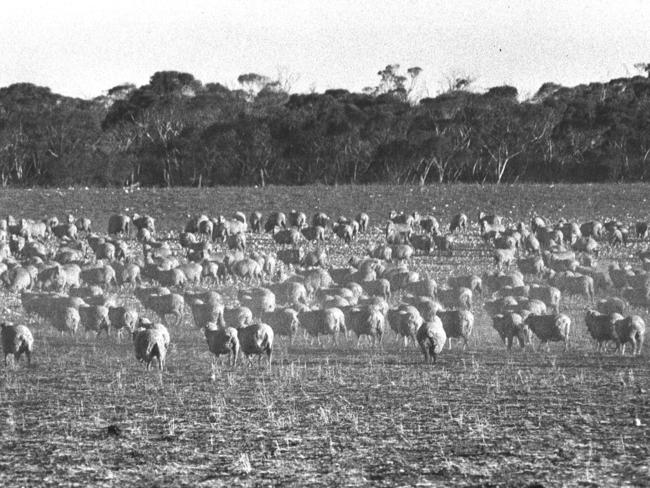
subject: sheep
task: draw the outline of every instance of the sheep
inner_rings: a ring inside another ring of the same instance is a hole
[[[300,324],[312,338],[316,338],[320,346],[320,335],[332,335],[334,344],[337,344],[337,337],[339,333],[346,334],[346,326],[344,313],[341,309],[333,307],[319,310],[312,310],[299,312],[298,317]]]
[[[533,256],[527,257],[519,258],[517,262],[518,266],[522,273],[527,274],[533,275],[539,277],[543,276],[546,270],[546,267],[543,258],[540,256]]]
[[[616,345],[616,351],[621,351],[621,355],[625,353],[625,346],[627,342],[631,342],[633,349],[632,353],[640,356],[644,340],[646,327],[643,319],[637,315],[632,315],[615,321]]]
[[[183,296],[175,293],[163,294],[152,293],[152,289],[136,288],[135,295],[140,301],[144,307],[153,311],[164,321],[166,315],[172,315],[176,318],[175,327],[181,324],[183,317],[184,301]]]
[[[601,351],[606,342],[612,340],[616,340],[615,322],[624,317],[618,313],[608,314],[604,314],[592,309],[587,309],[585,315],[585,324],[587,329],[592,337],[597,342],[596,349],[597,351]]]
[[[4,363],[7,367],[7,358],[11,353],[14,357],[14,363],[18,363],[21,356],[24,352],[28,365],[31,364],[31,357],[33,350],[34,339],[32,334],[28,327],[24,325],[10,325],[3,321],[0,325],[0,338],[2,342],[4,357]]]
[[[406,284],[404,288],[404,292],[417,296],[422,296],[426,297],[435,298],[437,292],[438,286],[435,280],[428,278],[424,278],[424,279]]]
[[[431,237],[433,244],[439,253],[446,252],[451,257],[454,247],[454,237],[451,235],[443,235],[433,234]]]
[[[241,280],[251,283],[255,280],[259,283],[262,278],[262,268],[258,262],[250,258],[242,258],[244,259],[235,260],[230,263],[226,263],[226,266],[230,273]]]
[[[208,346],[208,350],[216,357],[222,354],[227,354],[228,358],[229,366],[235,366],[239,355],[240,347],[237,330],[231,327],[221,328],[213,323],[209,323],[203,330]]]
[[[492,274],[485,273],[483,276],[483,282],[487,288],[493,291],[497,291],[505,287],[511,287],[515,288],[524,286],[524,277],[522,273],[518,271],[512,271],[508,273],[499,272]]]
[[[51,321],[54,328],[62,333],[62,334],[68,332],[72,335],[76,334],[81,320],[78,309],[73,307],[68,306],[66,307],[56,307],[52,312]]]
[[[535,234],[529,233],[523,237],[522,248],[526,251],[530,253],[539,254],[541,249],[541,244]]]
[[[558,314],[562,295],[560,290],[552,286],[540,285],[532,284],[529,290],[529,297],[532,299],[536,299],[540,300],[553,309],[556,314]]]
[[[288,265],[293,265],[297,266],[301,264],[305,256],[305,251],[303,247],[296,247],[298,248],[286,249],[282,249],[278,250],[277,255],[279,260]]]
[[[103,265],[105,266],[100,266],[81,270],[79,276],[82,282],[89,284],[96,285],[108,288],[111,284],[117,287],[117,283],[115,271],[110,265]]]
[[[495,249],[493,254],[494,258],[494,262],[498,269],[507,268],[516,263],[516,254],[515,249]]]
[[[272,357],[274,337],[274,331],[269,325],[262,323],[257,323],[238,330],[238,337],[241,351],[248,357],[250,366],[250,355],[260,355],[260,361],[262,353],[267,355],[268,364],[270,370],[272,366]]]
[[[275,310],[276,306],[276,298],[274,293],[270,290],[266,288],[253,288],[246,290],[239,290],[238,295],[238,299],[242,305],[249,308],[252,312],[255,318],[260,318],[263,313]]]
[[[374,258],[386,261],[392,261],[392,247],[389,245],[382,244],[384,245],[378,245],[375,247],[368,250],[368,254],[373,258]]]
[[[635,225],[635,231],[637,238],[643,240],[647,238],[648,236],[649,225],[647,221],[643,221],[641,222],[637,222]]]
[[[281,228],[286,229],[287,225],[287,219],[285,214],[281,212],[272,212],[268,217],[264,226],[265,232],[269,233],[274,232],[276,228]]]
[[[144,362],[148,371],[151,367],[151,364],[154,358],[157,360],[159,369],[162,373],[164,367],[167,350],[163,333],[156,329],[136,329],[132,334],[136,359],[140,362]]]
[[[601,291],[605,292],[614,285],[607,272],[590,267],[584,266],[578,266],[575,270],[576,273],[592,277],[594,281],[594,287],[596,291]]]
[[[280,230],[280,229],[276,227],[272,235],[273,239],[277,244],[282,245],[286,245],[296,247],[306,239],[304,237],[298,229],[294,228]]]
[[[627,307],[627,303],[622,299],[618,297],[608,297],[597,301],[596,306],[596,310],[602,314],[611,314],[616,313],[624,315]]]
[[[361,336],[366,335],[371,339],[373,347],[377,345],[381,346],[382,338],[385,331],[385,318],[383,313],[378,307],[372,306],[366,307],[352,307],[344,310],[346,329],[349,331],[354,331],[357,336],[357,348],[360,344]]]
[[[437,355],[441,353],[444,347],[447,337],[441,320],[437,317],[433,317],[431,321],[424,322],[421,327],[417,330],[416,337],[419,345],[423,353],[425,364],[436,363],[437,361]]]
[[[524,322],[533,334],[534,333],[540,340],[540,351],[542,346],[550,341],[559,342],[564,342],[564,350],[567,351],[569,344],[569,337],[571,320],[566,314],[539,315],[531,315],[524,316]]]
[[[645,307],[650,307],[650,292],[647,288],[643,288],[639,289],[627,286],[621,290],[621,296],[629,303],[636,306]]]
[[[223,324],[223,317],[224,307],[222,303],[218,302],[206,303],[199,299],[195,299],[190,302],[190,306],[195,325],[199,329],[206,327],[208,323],[212,323]]]
[[[114,262],[110,265],[115,269],[117,283],[121,286],[129,285],[135,288],[138,285],[142,285],[141,269],[139,265],[135,263],[131,263],[123,264],[118,262]]]
[[[416,272],[401,268],[395,268],[389,272],[385,273],[383,277],[387,279],[390,283],[392,293],[402,289],[403,289],[410,283],[416,282],[420,280],[420,275]]]
[[[576,240],[572,247],[575,251],[598,255],[600,249],[600,245],[595,241],[593,237],[590,236],[586,237],[582,237]]]
[[[155,219],[148,215],[144,215],[140,216],[140,215],[136,213],[131,217],[131,221],[137,230],[145,229],[149,231],[152,235],[155,234]]]
[[[611,264],[609,267],[609,276],[614,287],[618,289],[621,289],[628,285],[628,274],[625,269],[621,269],[617,264]]]
[[[265,312],[262,316],[262,321],[270,326],[276,335],[289,337],[289,343],[291,344],[300,324],[297,311],[291,308],[279,308],[271,312]]]
[[[597,221],[590,221],[580,225],[580,231],[583,237],[590,237],[594,239],[599,239],[602,235],[603,227],[601,222]]]
[[[420,220],[419,224],[423,231],[428,234],[439,234],[440,230],[440,225],[438,221],[434,216],[428,216],[421,219]]]
[[[402,261],[406,261],[410,260],[414,253],[414,249],[411,245],[405,244],[396,244],[392,246],[392,256],[393,260],[397,262]]]
[[[441,321],[446,335],[449,342],[449,349],[451,349],[451,338],[462,338],[464,342],[463,346],[463,350],[468,347],[468,341],[473,329],[474,321],[474,316],[469,310],[455,310],[445,311],[439,310],[437,314]]]
[[[412,232],[411,226],[406,224],[396,224],[392,221],[389,221],[385,228],[385,232],[386,242],[391,245],[398,244],[407,244],[410,240]]]
[[[98,338],[104,329],[109,336],[110,326],[111,326],[108,311],[108,307],[101,305],[81,305],[78,310],[79,311],[80,323],[86,332],[91,331],[97,331],[97,336]]]
[[[306,253],[301,261],[301,265],[307,268],[311,268],[319,266],[324,267],[328,265],[328,259],[326,251],[323,249],[317,249]]]
[[[327,270],[320,268],[314,268],[300,273],[302,277],[303,282],[308,294],[311,295],[317,290],[324,288],[330,287],[335,283],[331,275]]]
[[[246,327],[253,323],[253,312],[247,307],[240,306],[231,308],[227,307],[223,309],[222,318],[223,323],[217,324],[223,327],[231,327],[238,329]]]
[[[410,244],[414,250],[421,251],[426,254],[429,255],[434,246],[431,237],[424,235],[415,234],[411,236],[410,240]]]
[[[20,266],[16,266],[16,267],[3,273],[3,281],[10,291],[15,293],[18,292],[31,289],[34,282],[27,268]]]
[[[315,214],[314,215],[312,219],[312,226],[315,227],[319,226],[320,227],[327,228],[331,223],[331,218],[324,213],[320,212]]]
[[[58,225],[51,227],[51,231],[54,236],[60,239],[66,238],[72,240],[76,240],[78,235],[78,229],[76,225],[72,223],[65,223]]]
[[[507,312],[504,314],[497,314],[492,317],[493,327],[498,333],[502,340],[507,346],[508,351],[511,350],[515,338],[517,338],[521,348],[523,349],[528,341],[530,342],[529,331],[521,315],[513,312]]]
[[[114,214],[109,217],[108,224],[108,235],[122,234],[128,237],[130,230],[131,219],[127,215],[121,214]]]
[[[468,224],[468,217],[464,213],[460,213],[453,216],[450,223],[449,230],[452,233],[459,231],[463,232],[466,231]]]
[[[595,294],[594,289],[594,282],[593,277],[581,275],[571,275],[564,273],[558,273],[557,275],[548,280],[551,284],[570,294],[575,295],[583,296],[592,302]]]
[[[161,286],[168,287],[181,287],[185,285],[188,280],[185,274],[182,269],[178,268],[168,269],[163,269],[159,267],[155,270],[154,278]]]
[[[333,297],[338,297],[342,298],[346,300],[351,304],[356,305],[358,302],[358,298],[355,294],[350,288],[344,287],[338,287],[334,288],[323,288],[316,291],[315,296],[316,300],[323,304],[324,301]]]
[[[369,222],[369,218],[368,214],[364,212],[360,212],[355,218],[355,220],[358,224],[359,228],[359,232],[364,233],[368,230]]]
[[[290,281],[286,281],[281,283],[270,284],[268,287],[275,295],[277,303],[284,305],[306,304],[308,303],[307,294],[307,289],[303,283]]]
[[[135,330],[139,320],[139,316],[136,310],[122,306],[108,306],[108,316],[111,327],[117,331],[118,338],[120,338],[124,330],[125,330],[131,333]]]
[[[295,227],[301,229],[307,225],[307,216],[302,212],[297,211],[294,209],[289,212],[287,222],[290,227]]]
[[[163,339],[163,343],[166,349],[169,349],[170,343],[170,334],[167,328],[161,323],[155,323],[146,318],[140,318],[137,325],[136,329],[146,329],[157,330],[162,335]]]
[[[481,294],[483,290],[483,280],[478,275],[470,275],[450,276],[447,281],[449,286],[453,288],[467,288],[473,292]]]
[[[304,227],[300,230],[303,236],[307,241],[311,242],[315,241],[324,242],[325,238],[325,228],[321,226],[307,226],[309,227]]]
[[[466,310],[472,310],[473,295],[472,292],[469,288],[462,287],[455,289],[446,289],[442,288],[438,289],[437,297],[442,304],[446,307],[453,308],[457,307]]]
[[[349,245],[354,237],[355,233],[354,227],[352,225],[344,223],[335,223],[332,228],[334,234],[342,240]]]
[[[262,232],[262,213],[258,211],[254,211],[250,214],[249,219],[250,227],[252,232],[258,234]]]
[[[359,282],[365,293],[369,296],[376,296],[381,297],[387,300],[390,298],[391,294],[390,282],[385,279],[374,279],[376,280],[364,281]]]
[[[416,333],[424,321],[418,309],[412,305],[402,304],[396,309],[388,310],[387,315],[388,322],[391,328],[397,335],[402,337],[404,342],[404,347],[407,346],[409,338],[412,338],[413,342],[416,343]]]
[[[75,224],[78,230],[79,231],[88,234],[92,231],[92,220],[86,217],[81,217],[76,220]]]
[[[429,321],[436,316],[439,311],[444,309],[442,305],[434,299],[427,297],[409,297],[407,296],[403,298],[407,303],[414,306],[420,313],[420,314],[425,321]]]

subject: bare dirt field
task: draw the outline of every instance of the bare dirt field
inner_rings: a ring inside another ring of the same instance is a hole
[[[188,311],[182,327],[171,329],[172,345],[165,372],[147,371],[135,359],[130,338],[67,336],[25,317],[18,295],[1,290],[4,318],[29,324],[36,338],[33,364],[4,367],[0,380],[0,486],[365,486],[650,486],[650,368],[647,343],[641,356],[597,353],[584,325],[585,299],[567,297],[561,309],[573,319],[570,350],[552,343],[549,352],[505,348],[482,305],[485,296],[475,300],[476,323],[469,350],[461,351],[458,344],[442,353],[436,365],[423,365],[421,352],[412,344],[406,348],[390,333],[379,350],[351,339],[335,345],[326,339],[323,346],[313,345],[300,334],[293,344],[279,338],[273,369],[241,362],[235,369],[213,361],[202,333],[194,327]],[[479,209],[502,214],[509,222],[528,221],[534,213],[555,222],[561,217],[576,221],[617,219],[628,223],[650,219],[650,186],[640,185],[598,185],[430,186],[292,187],[144,190],[76,189],[2,190],[0,198],[2,213],[34,218],[71,213],[91,217],[98,232],[105,232],[110,213],[151,213],[161,236],[181,231],[189,214],[284,210],[325,211],[334,217],[368,211],[373,229],[348,247],[332,236],[324,246],[336,267],[383,239],[380,231],[391,208],[433,214],[446,226],[454,213],[464,211],[473,222]],[[444,284],[450,275],[494,270],[490,251],[480,239],[475,223],[468,234],[460,237],[454,255],[418,255],[410,266]],[[605,244],[599,263],[622,262],[640,266],[636,253],[647,245],[634,238],[627,246],[612,248]],[[267,235],[251,238],[250,248],[276,249]],[[228,283],[215,289],[231,298],[241,284]],[[648,310],[635,308],[634,312],[648,320]],[[131,300],[128,290],[119,290],[120,298]]]

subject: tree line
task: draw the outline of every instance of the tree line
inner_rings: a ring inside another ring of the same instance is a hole
[[[53,94],[50,89],[23,82],[0,89],[0,184],[18,186],[113,185],[182,186],[301,184],[477,182],[587,182],[638,181],[650,178],[650,78],[639,76],[569,87],[546,82],[530,99],[520,100],[515,86],[498,86],[481,93],[471,90],[471,80],[459,78],[450,83],[449,89],[434,97],[415,97],[420,68],[409,68],[403,76],[395,64],[380,71],[378,85],[357,93],[337,88],[323,93],[291,94],[286,84],[254,73],[240,75],[237,90],[215,83],[203,83],[190,74],[172,71],[156,72],[145,86],[121,85],[90,101]]]

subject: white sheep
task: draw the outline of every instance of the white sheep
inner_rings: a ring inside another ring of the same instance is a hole
[[[458,310],[442,311],[443,310],[436,312],[441,321],[446,335],[449,341],[449,349],[451,349],[451,339],[456,338],[463,339],[463,351],[469,346],[468,342],[473,330],[474,322],[474,316],[469,310]]]
[[[437,361],[437,357],[442,351],[446,342],[447,338],[442,322],[439,317],[435,317],[430,321],[425,321],[419,329],[418,329],[416,334],[418,343],[424,355],[424,362],[427,364],[431,363],[435,364]]]
[[[424,321],[419,311],[413,305],[402,304],[396,309],[392,309],[388,311],[387,316],[388,321],[391,328],[397,335],[402,337],[404,342],[404,347],[407,346],[409,338],[413,339],[413,342],[416,343],[416,333]]]
[[[269,370],[272,366],[272,358],[274,338],[274,334],[273,330],[269,325],[262,323],[257,323],[238,330],[238,337],[241,350],[248,359],[250,364],[250,355],[258,355],[261,361],[262,353],[267,356]]]
[[[617,344],[616,351],[620,350],[623,355],[625,352],[625,346],[627,342],[633,343],[632,344],[633,349],[632,354],[640,355],[644,341],[646,326],[644,321],[639,315],[632,315],[615,321],[616,343]]]
[[[15,364],[19,361],[21,355],[24,353],[27,359],[28,364],[30,364],[34,341],[31,331],[24,325],[10,325],[4,322],[0,324],[0,338],[2,342],[4,357],[4,364],[7,365],[7,357],[13,354]]]
[[[237,329],[230,327],[222,328],[213,323],[208,323],[204,329],[203,329],[209,351],[217,357],[222,354],[227,354],[230,367],[235,366],[237,361],[240,348]]]
[[[623,316],[617,313],[604,314],[592,309],[587,309],[585,316],[585,324],[587,329],[592,337],[596,342],[596,351],[601,351],[607,341],[616,341],[617,338],[615,328],[615,324],[618,320],[623,319]]]
[[[138,328],[132,334],[136,359],[140,362],[144,362],[148,371],[154,358],[157,360],[159,369],[162,372],[164,368],[167,351],[167,347],[165,343],[165,338],[162,332],[153,328]]]
[[[312,338],[316,338],[320,346],[320,335],[332,335],[334,344],[337,344],[337,337],[340,332],[346,335],[346,331],[345,317],[343,311],[338,308],[333,307],[328,309],[303,311],[298,314],[298,319],[301,325]]]
[[[551,341],[560,342],[564,342],[564,350],[568,350],[571,320],[567,315],[563,314],[541,315],[532,315],[524,316],[524,322],[528,327],[540,340],[540,349],[545,344]]]

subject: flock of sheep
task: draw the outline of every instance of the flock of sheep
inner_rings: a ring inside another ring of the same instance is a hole
[[[458,338],[466,348],[475,325],[474,302],[479,294],[501,340],[511,349],[515,340],[523,349],[536,335],[541,345],[559,340],[568,348],[572,319],[562,311],[562,295],[581,295],[592,304],[584,316],[586,328],[600,350],[611,341],[622,354],[629,342],[635,355],[641,353],[646,327],[642,317],[627,313],[630,305],[648,307],[650,300],[650,252],[640,252],[640,268],[612,264],[606,269],[596,261],[602,246],[625,245],[632,231],[617,221],[576,223],[562,220],[553,225],[536,216],[530,223],[507,226],[500,216],[480,213],[474,225],[464,213],[454,216],[444,230],[435,217],[391,212],[381,239],[365,256],[350,255],[346,266],[332,267],[327,252],[335,238],[343,248],[371,230],[367,213],[334,221],[320,211],[309,220],[302,211],[266,215],[236,213],[230,218],[199,215],[190,218],[182,231],[157,234],[152,216],[111,215],[106,236],[92,231],[90,219],[69,217],[63,223],[54,218],[41,221],[9,218],[0,220],[0,281],[21,300],[24,311],[64,333],[74,334],[80,329],[98,334],[131,333],[136,359],[150,367],[154,360],[162,371],[173,329],[181,326],[187,308],[214,356],[227,355],[234,366],[240,354],[266,356],[271,367],[275,336],[285,336],[291,342],[300,331],[313,342],[330,335],[334,344],[354,331],[358,342],[365,336],[377,347],[391,329],[407,348],[410,341],[419,345],[427,363],[434,362],[446,343]],[[433,261],[456,252],[458,234],[477,232],[481,239],[476,247],[490,254],[494,272],[448,276],[442,284],[412,268],[413,256],[420,254]],[[35,340],[26,325],[2,323],[1,336],[6,361],[12,353],[17,361],[24,352],[29,363]],[[647,238],[648,223],[639,222],[633,232],[638,240]],[[225,295],[236,288],[236,300]],[[151,311],[160,322],[145,317]]]

